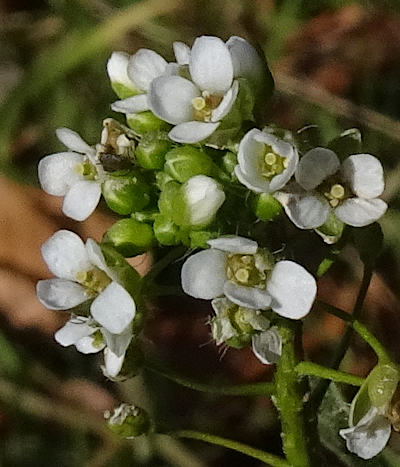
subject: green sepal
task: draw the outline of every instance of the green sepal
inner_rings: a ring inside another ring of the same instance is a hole
[[[143,139],[136,148],[135,153],[137,164],[146,169],[160,170],[163,168],[165,160],[165,156],[171,146],[171,142],[164,140],[160,140],[155,138],[147,141]]]
[[[327,147],[336,153],[337,155],[342,161],[349,156],[354,154],[358,154],[362,152],[362,136],[360,130],[356,128],[352,128],[345,131],[335,138],[329,142]]]
[[[236,154],[230,151],[227,151],[222,158],[222,169],[229,175],[231,180],[235,179],[236,177],[234,170],[236,166],[238,163]]]
[[[345,224],[338,219],[333,213],[330,213],[328,220],[321,226],[315,229],[316,233],[321,236],[325,243],[330,245],[338,242],[342,235],[344,230]]]
[[[137,133],[140,134],[144,134],[150,132],[154,132],[164,130],[164,131],[169,129],[170,125],[166,122],[162,120],[157,117],[150,111],[146,111],[134,114],[130,114],[127,118],[127,125]]]
[[[352,229],[352,236],[354,244],[358,251],[361,259],[367,267],[372,268],[381,252],[383,247],[383,233],[379,223],[374,223],[365,227]]]
[[[100,247],[108,267],[113,271],[117,278],[119,283],[123,286],[134,299],[136,303],[140,300],[141,278],[139,274],[125,259],[123,255],[116,251],[114,247],[110,244],[101,243]]]
[[[125,174],[123,177],[113,176],[106,180],[102,185],[102,190],[103,196],[109,208],[121,215],[126,215],[135,211],[139,211],[148,205],[150,198],[150,187],[138,178],[135,174],[131,173],[129,177]]]
[[[136,220],[140,222],[151,223],[153,223],[155,219],[158,214],[158,211],[152,210],[148,210],[150,211],[140,211],[134,212],[131,214],[131,218]]]
[[[197,231],[193,230],[189,232],[190,246],[190,248],[196,249],[197,248],[207,249],[209,246],[207,243],[208,240],[219,237],[218,236],[218,232],[207,231],[201,230]]]
[[[153,230],[151,226],[145,223],[142,223],[132,218],[120,219],[108,229],[103,238],[103,242],[110,244],[120,253],[125,257],[131,257],[142,253],[150,249],[154,242]]]
[[[256,216],[261,220],[265,222],[271,221],[280,214],[282,213],[283,208],[281,204],[270,194],[266,193],[262,193],[255,196],[253,203],[253,210]]]
[[[178,245],[180,242],[180,230],[178,226],[168,217],[160,213],[155,219],[153,227],[155,237],[161,245],[169,246]]]
[[[125,99],[142,93],[140,90],[128,87],[121,83],[117,82],[111,82],[111,88],[120,99]]]
[[[171,176],[163,171],[158,171],[160,172],[156,172],[156,186],[160,189],[158,190],[163,191],[167,183],[174,181],[175,181]]]
[[[378,407],[385,407],[391,400],[397,388],[400,378],[400,374],[397,365],[390,363],[388,364],[379,364],[373,369],[368,377],[368,394],[373,406]]]
[[[166,154],[165,159],[164,171],[180,183],[184,183],[190,178],[196,175],[212,175],[214,165],[212,159],[207,154],[200,150],[191,146],[180,146],[171,150]]]
[[[243,333],[241,334],[233,337],[226,340],[224,343],[230,347],[237,349],[241,349],[249,345],[252,339],[253,333],[247,334],[249,333]]]
[[[172,181],[165,183],[165,184],[159,198],[158,205],[160,212],[167,217],[173,220],[176,215],[176,211],[182,207],[181,185],[178,182]],[[179,204],[179,208],[177,207],[176,202]]]
[[[129,439],[137,437],[148,433],[151,427],[151,421],[149,416],[145,410],[138,407],[130,406],[127,404],[121,404],[121,406],[114,411],[114,414],[106,414],[108,428],[115,434],[123,438]],[[121,410],[122,408],[123,412],[117,412]]]

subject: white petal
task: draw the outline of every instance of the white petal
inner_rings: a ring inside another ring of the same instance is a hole
[[[307,152],[300,160],[295,175],[297,181],[305,190],[309,190],[313,189],[319,185],[328,177],[336,173],[340,167],[340,162],[336,154],[332,151],[328,149],[320,147],[317,147]]]
[[[297,263],[290,261],[281,261],[276,264],[268,281],[266,289],[270,294],[272,298],[271,308],[280,315],[292,319],[299,319],[307,315],[310,310],[315,298],[317,289],[314,277],[305,269]]]
[[[352,190],[358,197],[370,199],[375,198],[381,195],[384,189],[384,177],[383,168],[379,160],[375,157],[369,154],[357,154],[349,157],[343,162],[342,170],[345,180],[348,181]]]
[[[121,370],[124,361],[125,355],[118,356],[111,351],[107,346],[104,351],[105,372],[104,370],[105,376],[113,378],[118,375]]]
[[[167,64],[166,60],[154,51],[147,49],[139,49],[130,59],[128,65],[127,73],[129,77],[138,88],[147,91],[149,88],[152,81],[156,78],[163,74],[166,68]]]
[[[242,77],[248,79],[253,85],[260,86],[262,85],[266,75],[266,63],[254,47],[243,38],[236,36],[232,36],[226,43],[231,55],[233,64],[234,73],[234,77]]]
[[[105,339],[106,345],[115,355],[120,356],[124,355],[133,337],[132,330],[131,326],[129,326],[120,334],[113,334],[109,332],[104,328],[102,329],[102,333]]]
[[[190,81],[182,77],[181,76],[162,76],[152,81],[149,91],[148,98],[149,106],[153,113],[161,119],[172,124],[177,124],[193,120],[194,108],[191,101],[196,97],[200,96],[200,92],[196,86]]]
[[[89,238],[86,242],[85,246],[90,262],[95,266],[103,271],[112,279],[118,282],[116,279],[116,275],[112,269],[108,267],[103,254],[99,245],[94,240]]]
[[[239,165],[236,165],[234,170],[235,174],[239,181],[241,183],[248,188],[248,189],[257,193],[270,193],[270,182],[266,178],[262,177],[257,173],[255,177],[253,173],[252,175],[248,175],[242,171]]]
[[[224,294],[234,303],[240,306],[247,307],[245,308],[264,310],[270,308],[271,302],[271,297],[267,291],[265,290],[253,287],[240,286],[230,281],[226,281],[224,285]]]
[[[53,310],[66,310],[74,307],[82,303],[90,298],[85,289],[85,288],[75,282],[63,279],[51,279],[47,280],[42,280],[37,283],[36,290],[37,296],[40,302],[47,308]]]
[[[254,254],[257,252],[258,246],[257,242],[253,240],[244,237],[236,236],[223,236],[216,239],[209,240],[207,243],[212,248],[214,248],[231,253],[244,254]]]
[[[81,137],[78,133],[74,131],[67,128],[58,128],[56,132],[57,137],[69,150],[84,154],[93,152],[93,148],[90,147]]]
[[[231,88],[227,91],[218,107],[212,111],[211,120],[212,122],[216,122],[222,120],[230,111],[237,97],[239,89],[239,83],[235,80]]]
[[[281,355],[282,351],[282,340],[280,335],[276,329],[273,328],[266,331],[259,333],[255,334],[252,338],[252,348],[255,355],[263,364],[270,364],[277,363]]]
[[[387,205],[382,199],[372,199],[352,198],[345,201],[335,209],[334,213],[340,220],[346,224],[357,227],[362,227],[371,224],[383,216],[387,209]]]
[[[327,201],[317,195],[312,193],[280,192],[275,192],[273,196],[282,204],[288,217],[299,229],[314,229],[324,224],[328,219],[330,212],[330,207]]]
[[[182,268],[181,277],[182,287],[185,293],[195,298],[212,299],[223,295],[223,287],[226,280],[226,256],[222,251],[211,249],[194,254],[186,260]]]
[[[124,52],[117,51],[113,52],[110,58],[107,63],[107,72],[111,82],[115,82],[120,83],[128,88],[133,89],[134,87],[132,82],[128,76],[127,71],[128,64],[130,57],[130,55]]]
[[[96,330],[96,328],[89,325],[89,321],[88,318],[82,317],[72,317],[64,326],[55,333],[55,340],[63,346],[69,346],[74,344],[84,337],[93,334]]]
[[[187,65],[189,64],[190,54],[190,47],[185,44],[185,43],[178,41],[177,41],[173,43],[173,48],[177,63],[180,65]]]
[[[80,352],[84,354],[91,354],[96,353],[104,349],[105,345],[103,342],[101,345],[94,345],[95,339],[91,336],[85,336],[75,343],[76,349]]]
[[[206,90],[212,93],[225,93],[231,86],[233,78],[233,68],[232,59],[228,48],[222,40],[216,37],[210,36],[203,36],[196,39],[191,50],[189,65],[190,74],[194,83],[198,85],[201,90]]]
[[[38,167],[38,174],[40,183],[42,188],[46,193],[57,196],[64,196],[72,184],[83,179],[83,176],[76,171],[76,167],[84,161],[84,156],[71,152],[64,152],[62,153],[58,153],[47,156],[40,160]]]
[[[210,136],[218,127],[220,123],[210,123],[194,121],[189,121],[191,122],[182,123],[174,127],[169,133],[169,138],[175,142],[193,144],[202,141]]]
[[[270,182],[270,191],[273,192],[283,188],[291,178],[295,171],[298,164],[299,159],[297,150],[292,146],[287,143],[291,148],[291,152],[289,156],[287,156],[288,162],[287,166],[282,173],[273,177]]]
[[[66,230],[59,230],[42,245],[41,250],[43,258],[51,272],[56,276],[63,279],[76,280],[76,273],[89,270],[92,266],[88,258],[83,242],[77,234]]]
[[[115,102],[111,104],[111,109],[116,112],[120,112],[129,115],[149,110],[149,106],[147,98],[147,94],[141,94],[121,100]]]
[[[346,440],[347,449],[351,452],[366,460],[372,458],[381,452],[387,444],[391,434],[391,423],[387,418],[379,414],[377,408],[371,406],[371,408],[364,417],[360,420],[356,426],[346,429],[339,430],[339,434]]]
[[[91,314],[96,321],[109,332],[113,334],[119,334],[126,329],[134,317],[136,312],[136,306],[134,300],[126,290],[120,285],[113,281],[103,290],[93,302],[91,306]]]
[[[62,211],[65,215],[77,221],[82,221],[88,218],[93,213],[99,202],[101,194],[101,185],[96,181],[82,180],[74,184],[68,191],[64,199]]]

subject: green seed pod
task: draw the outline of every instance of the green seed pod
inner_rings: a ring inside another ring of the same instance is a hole
[[[138,165],[146,169],[157,169],[159,170],[163,168],[165,160],[165,155],[171,146],[171,142],[164,140],[160,140],[144,141],[142,140],[138,145],[135,151],[135,154]]]
[[[383,364],[385,365],[378,364],[372,371],[368,377],[368,394],[373,406],[378,407],[383,407],[389,403],[395,392],[400,379],[400,374],[396,365],[392,364]]]
[[[265,193],[261,193],[254,198],[253,207],[254,212],[257,217],[261,220],[265,222],[271,221],[278,215],[282,212],[282,206],[271,194]]]
[[[136,176],[132,175],[129,177],[114,177],[110,178],[103,183],[102,188],[103,196],[109,208],[121,215],[126,215],[136,211],[142,210],[150,202],[150,188],[145,182],[140,181]]]
[[[103,242],[111,244],[119,253],[126,257],[131,257],[146,251],[153,245],[154,241],[153,231],[150,225],[143,223],[131,218],[127,218],[116,222],[104,235]]]
[[[153,227],[155,236],[159,243],[166,246],[178,245],[180,242],[180,234],[179,227],[170,219],[166,216],[161,214],[156,217]]]
[[[148,433],[151,427],[150,417],[145,410],[129,404],[124,403],[117,407],[112,414],[107,410],[104,415],[108,426],[111,431],[123,438],[132,439]]]
[[[196,175],[211,175],[214,165],[212,159],[205,153],[191,146],[181,146],[173,149],[168,152],[165,157],[165,162],[164,169],[166,173],[181,183],[185,182],[190,178]]]
[[[149,132],[153,132],[163,130],[168,130],[170,127],[170,125],[157,117],[150,111],[145,111],[127,116],[127,123],[129,127],[139,134],[144,134]]]

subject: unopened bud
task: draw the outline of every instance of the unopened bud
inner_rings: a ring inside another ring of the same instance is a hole
[[[127,123],[129,127],[139,134],[144,134],[149,132],[153,132],[163,130],[168,130],[170,127],[170,125],[157,117],[150,111],[145,111],[135,114],[131,114],[127,116]]]
[[[179,228],[171,219],[161,214],[156,217],[153,227],[155,236],[159,243],[163,245],[168,246],[176,245],[180,243],[180,233]]]
[[[151,423],[149,416],[145,410],[129,404],[124,403],[114,410],[112,414],[108,411],[105,412],[104,416],[107,422],[107,424],[110,430],[121,437],[128,439],[132,439],[147,433],[150,431]]]
[[[102,190],[104,198],[109,208],[121,215],[126,215],[136,211],[140,211],[149,203],[150,197],[150,187],[145,183],[138,179],[134,174],[128,177],[114,177],[110,178],[103,183]]]
[[[213,170],[213,161],[207,154],[191,146],[181,146],[173,149],[168,152],[165,157],[165,164],[164,168],[165,172],[181,183],[185,182],[190,178],[196,175],[211,175]]]
[[[128,76],[127,71],[128,63],[130,58],[128,54],[124,52],[113,52],[107,64],[107,71],[111,82],[111,86],[114,91],[120,99],[124,99],[135,95],[141,92],[134,86],[134,85]]]
[[[151,141],[141,141],[138,145],[135,151],[135,154],[138,165],[146,169],[157,169],[159,170],[163,168],[165,160],[165,155],[170,148],[171,143],[165,140],[153,140]]]
[[[254,198],[253,208],[254,212],[259,219],[265,222],[269,221],[273,219],[282,212],[282,205],[271,195],[267,193],[261,193]]]

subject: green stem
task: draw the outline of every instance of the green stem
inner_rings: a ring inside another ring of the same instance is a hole
[[[277,364],[275,379],[276,391],[274,395],[273,400],[280,414],[282,429],[282,435],[283,449],[287,459],[293,467],[307,467],[310,465],[307,447],[307,440],[303,418],[303,394],[300,387],[296,370],[297,362],[295,347],[295,333],[298,323],[291,321],[282,319],[279,328],[279,332],[282,338],[282,354]]]
[[[160,260],[153,264],[149,272],[144,278],[145,282],[152,283],[157,276],[171,263],[179,258],[184,255],[188,248],[181,246],[169,250]]]
[[[357,386],[361,386],[365,379],[355,375],[354,375],[322,366],[312,362],[304,361],[297,364],[296,368],[296,372],[300,375],[309,375],[330,380],[337,382],[344,383],[351,385]]]
[[[290,464],[285,460],[280,457],[270,453],[268,453],[239,442],[206,433],[199,432],[191,430],[180,430],[167,433],[167,434],[173,437],[192,439],[199,440],[208,443],[220,446],[236,451],[263,462],[273,467],[290,467]]]
[[[157,365],[147,363],[146,366],[147,369],[164,377],[180,385],[197,391],[221,395],[253,396],[258,395],[268,396],[274,391],[274,383],[268,382],[234,385],[212,385],[191,380],[166,369],[160,369]]]

